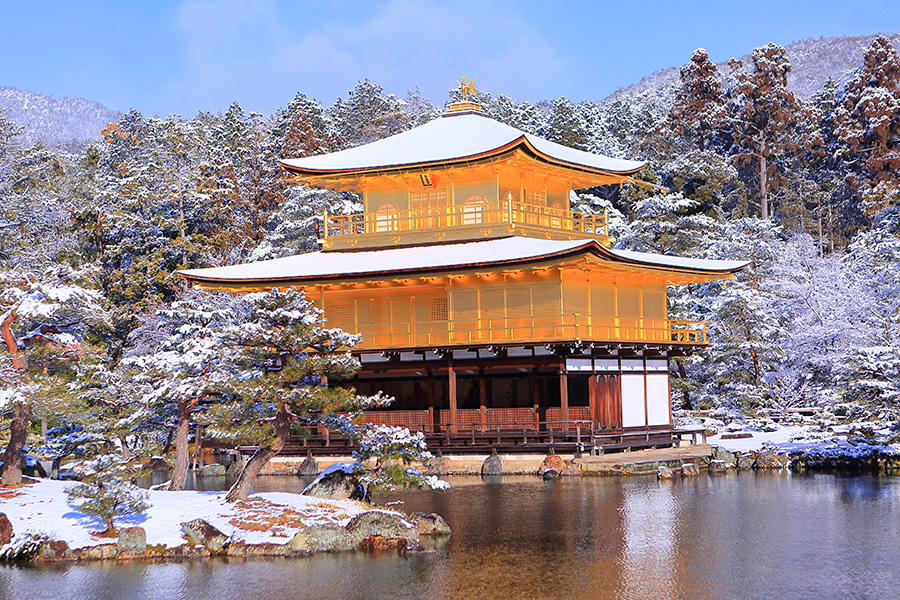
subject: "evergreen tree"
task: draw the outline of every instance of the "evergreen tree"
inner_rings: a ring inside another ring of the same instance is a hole
[[[715,131],[723,123],[725,116],[725,97],[715,64],[710,60],[707,51],[701,47],[694,51],[690,63],[682,67],[680,71],[681,86],[676,90],[674,103],[668,114],[668,125],[677,134],[696,142],[700,151],[704,151]]]
[[[834,115],[837,134],[841,142],[846,144],[848,156],[857,166],[853,171],[851,183],[859,195],[864,212],[871,217],[888,208],[898,206],[897,198],[900,193],[900,178],[896,175],[900,167],[900,78],[900,57],[888,39],[878,35],[864,55],[864,65],[848,83],[838,102]]]
[[[795,152],[798,140],[806,133],[804,126],[806,119],[802,113],[802,105],[787,88],[787,79],[791,66],[783,47],[771,43],[753,50],[751,69],[743,71],[741,61],[731,60],[733,74],[736,78],[736,84],[730,91],[729,117],[734,143],[733,152],[739,161],[757,165],[760,217],[765,220],[772,214],[770,202],[773,181],[777,183],[776,173],[786,170],[785,159]]]

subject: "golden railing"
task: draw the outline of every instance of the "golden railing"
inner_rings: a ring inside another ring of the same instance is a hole
[[[606,213],[594,215],[555,208],[539,206],[512,201],[486,202],[475,205],[461,205],[442,208],[429,208],[343,215],[330,215],[326,213],[324,217],[324,237],[384,234],[422,230],[480,226],[502,224],[519,225],[606,236],[608,229]]]
[[[519,344],[569,341],[623,342],[702,345],[707,344],[707,322],[584,316],[578,314],[559,317],[486,318],[458,320],[451,322],[398,322],[374,325],[366,324],[347,328],[363,335],[356,349],[377,349],[464,346],[487,344]]]

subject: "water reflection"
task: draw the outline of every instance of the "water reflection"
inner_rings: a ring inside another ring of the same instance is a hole
[[[325,555],[296,560],[187,562],[178,564],[116,563],[46,567],[0,567],[0,599],[153,598],[243,599],[284,598],[370,599],[413,598],[474,600],[550,598],[582,599],[715,598],[891,598],[900,587],[900,532],[898,479],[888,478],[743,474],[662,482],[650,479],[568,479],[546,482],[533,478],[508,478],[483,483],[479,478],[455,478],[450,492],[410,491],[378,497],[378,501],[401,501],[403,510],[437,512],[445,516],[456,532],[449,540],[435,544],[435,553],[407,556]],[[257,488],[298,492],[305,483],[293,478],[261,477]]]

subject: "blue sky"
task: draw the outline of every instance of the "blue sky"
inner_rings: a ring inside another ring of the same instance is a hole
[[[714,61],[721,62],[769,42],[784,44],[812,37],[851,36],[900,31],[900,0],[818,1],[765,0],[568,2],[561,0],[487,0],[475,1],[403,0],[118,0],[0,0],[0,13],[5,23],[0,41],[0,84],[45,94],[88,98],[122,111],[134,108],[145,114],[192,116],[201,110],[219,111],[236,99],[245,109],[268,113],[287,103],[298,90],[328,105],[366,77],[399,96],[414,88],[440,105],[461,75],[474,76],[478,89],[531,101],[565,96],[573,100],[600,99],[658,69],[685,64],[696,47],[705,47]]]

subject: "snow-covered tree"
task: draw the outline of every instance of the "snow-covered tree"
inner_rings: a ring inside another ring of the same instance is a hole
[[[90,460],[83,461],[74,467],[74,475],[83,482],[66,488],[69,503],[75,503],[80,511],[103,519],[107,527],[100,535],[114,536],[116,530],[113,518],[120,516],[142,513],[150,507],[148,493],[137,486],[134,482],[140,471],[132,461],[125,460],[119,455],[102,455]]]
[[[210,433],[220,439],[229,439],[258,444],[259,448],[245,466],[226,498],[230,502],[245,499],[255,477],[270,459],[285,446],[295,424],[321,424],[352,435],[354,431],[348,419],[337,414],[366,406],[369,401],[356,395],[352,389],[330,385],[350,377],[358,368],[358,363],[349,353],[341,351],[357,342],[358,336],[322,327],[322,314],[301,292],[290,290],[250,294],[245,298],[253,304],[248,321],[227,328],[228,344],[221,349],[237,371],[231,386],[234,400],[211,408],[204,417],[210,422]]]
[[[675,100],[668,116],[668,124],[676,133],[691,140],[695,140],[701,152],[705,150],[710,138],[718,127],[723,123],[725,116],[725,97],[715,64],[709,58],[707,51],[699,47],[693,54],[690,63],[682,67],[680,71],[681,86],[677,89]]]
[[[872,216],[889,207],[897,207],[900,191],[900,180],[897,175],[900,165],[900,57],[888,38],[878,35],[864,55],[864,65],[849,82],[838,100],[834,113],[836,129],[840,141],[846,145],[848,155],[855,167],[852,182],[861,197],[864,211]]]
[[[728,117],[734,142],[732,151],[740,162],[757,165],[760,215],[763,220],[771,215],[770,196],[778,172],[786,168],[785,159],[789,158],[804,135],[808,133],[805,129],[809,119],[803,114],[803,106],[787,88],[787,77],[791,69],[790,62],[783,47],[772,43],[753,50],[751,57],[752,65],[747,71],[739,60],[731,60],[732,72],[737,84],[729,91]]]

